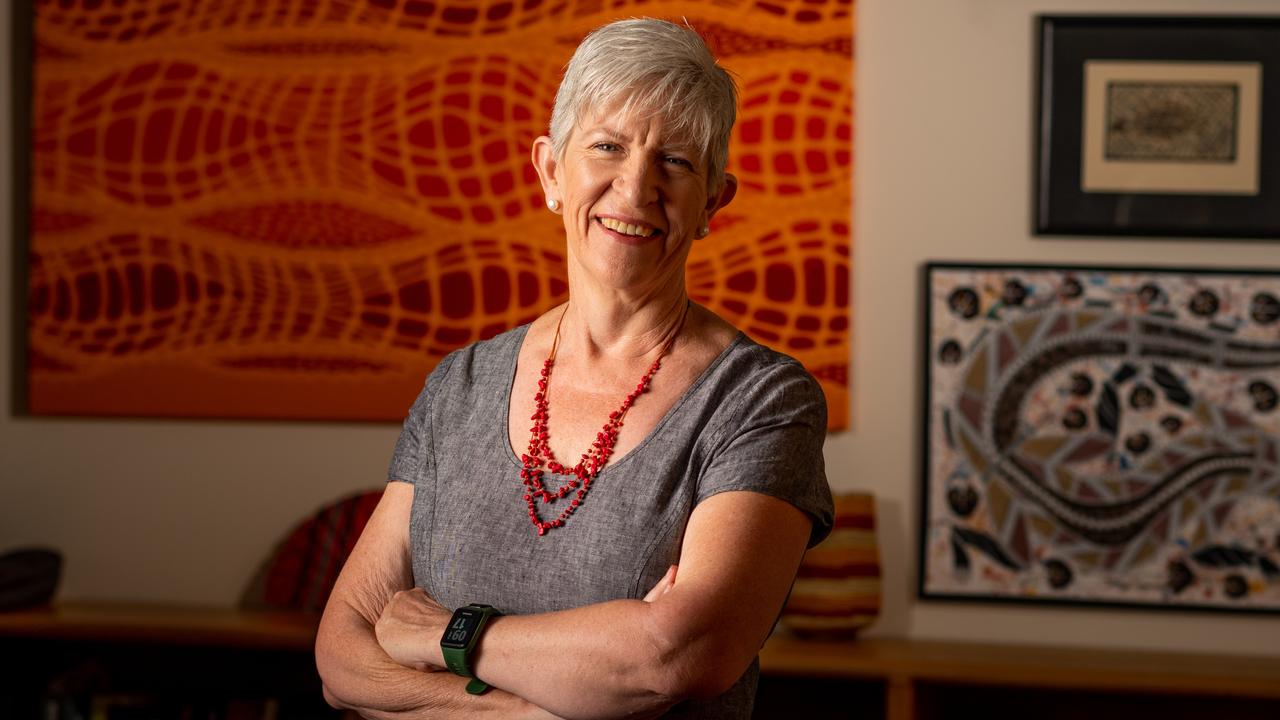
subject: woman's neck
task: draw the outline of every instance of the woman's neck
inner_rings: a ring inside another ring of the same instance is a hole
[[[590,360],[623,360],[643,357],[655,352],[672,340],[684,320],[689,302],[681,276],[680,282],[646,292],[635,294],[571,282],[570,298],[560,325],[560,352]]]

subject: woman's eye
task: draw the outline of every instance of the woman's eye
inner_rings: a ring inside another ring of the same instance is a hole
[[[620,149],[616,143],[605,142],[595,143],[594,148],[608,152],[613,152]]]
[[[684,158],[672,156],[666,159],[668,163],[691,169],[692,167],[692,163]]]

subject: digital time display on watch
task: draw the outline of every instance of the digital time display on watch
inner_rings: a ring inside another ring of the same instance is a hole
[[[471,656],[489,619],[502,614],[498,610],[488,604],[472,603],[464,607],[455,610],[440,640],[442,655],[449,670],[459,676],[470,678],[466,686],[466,692],[475,695],[485,692],[489,686],[475,675],[471,667]]]
[[[480,611],[469,607],[464,607],[455,612],[441,640],[441,646],[459,649],[467,649],[470,639],[477,630],[482,615]]]

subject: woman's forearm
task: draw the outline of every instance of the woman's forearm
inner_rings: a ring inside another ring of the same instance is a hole
[[[657,715],[685,697],[712,697],[726,691],[744,672],[760,640],[744,652],[735,652],[723,643],[726,634],[681,612],[681,607],[697,590],[670,590],[653,601],[620,600],[538,615],[498,617],[490,620],[470,660],[475,674],[489,684],[507,690],[559,716],[569,718],[629,718]],[[431,603],[419,589],[398,595],[380,621],[379,637],[390,641],[391,655],[407,665],[444,665],[438,642],[431,641],[449,620],[447,614],[436,614],[428,624],[420,624]]]
[[[708,679],[705,669],[732,667],[718,647],[699,654],[699,645],[708,650],[713,632],[700,632],[700,642],[684,644],[669,641],[670,631],[682,625],[671,621],[671,600],[677,569],[674,565],[642,600],[619,600],[551,613],[490,618],[468,659],[472,671],[490,685],[507,690],[561,716],[572,718],[646,717],[659,715],[675,702],[690,695],[716,695],[738,678],[745,665],[726,679],[728,685],[703,694],[688,681]],[[408,668],[439,669],[445,665],[438,639],[450,622],[452,613],[417,588],[393,594],[374,627],[380,647],[391,659]],[[700,658],[715,660],[700,667],[694,664]]]
[[[332,706],[355,710],[365,717],[401,720],[433,718],[555,718],[552,714],[521,698],[501,690],[492,690],[480,696],[465,693],[466,679],[444,672],[426,672],[404,667],[391,660],[377,643],[372,625],[353,608],[342,609],[331,606],[326,612],[317,638],[316,651],[317,665],[327,700]]]
[[[476,675],[567,718],[597,718],[657,715],[688,695],[690,689],[682,686],[682,660],[655,630],[654,605],[636,600],[621,600],[559,612],[497,618],[482,639],[475,666]]]

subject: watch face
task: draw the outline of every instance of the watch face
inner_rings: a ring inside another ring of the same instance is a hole
[[[461,649],[466,649],[478,626],[481,618],[481,612],[469,607],[464,607],[455,612],[447,628],[441,641],[442,647]]]

